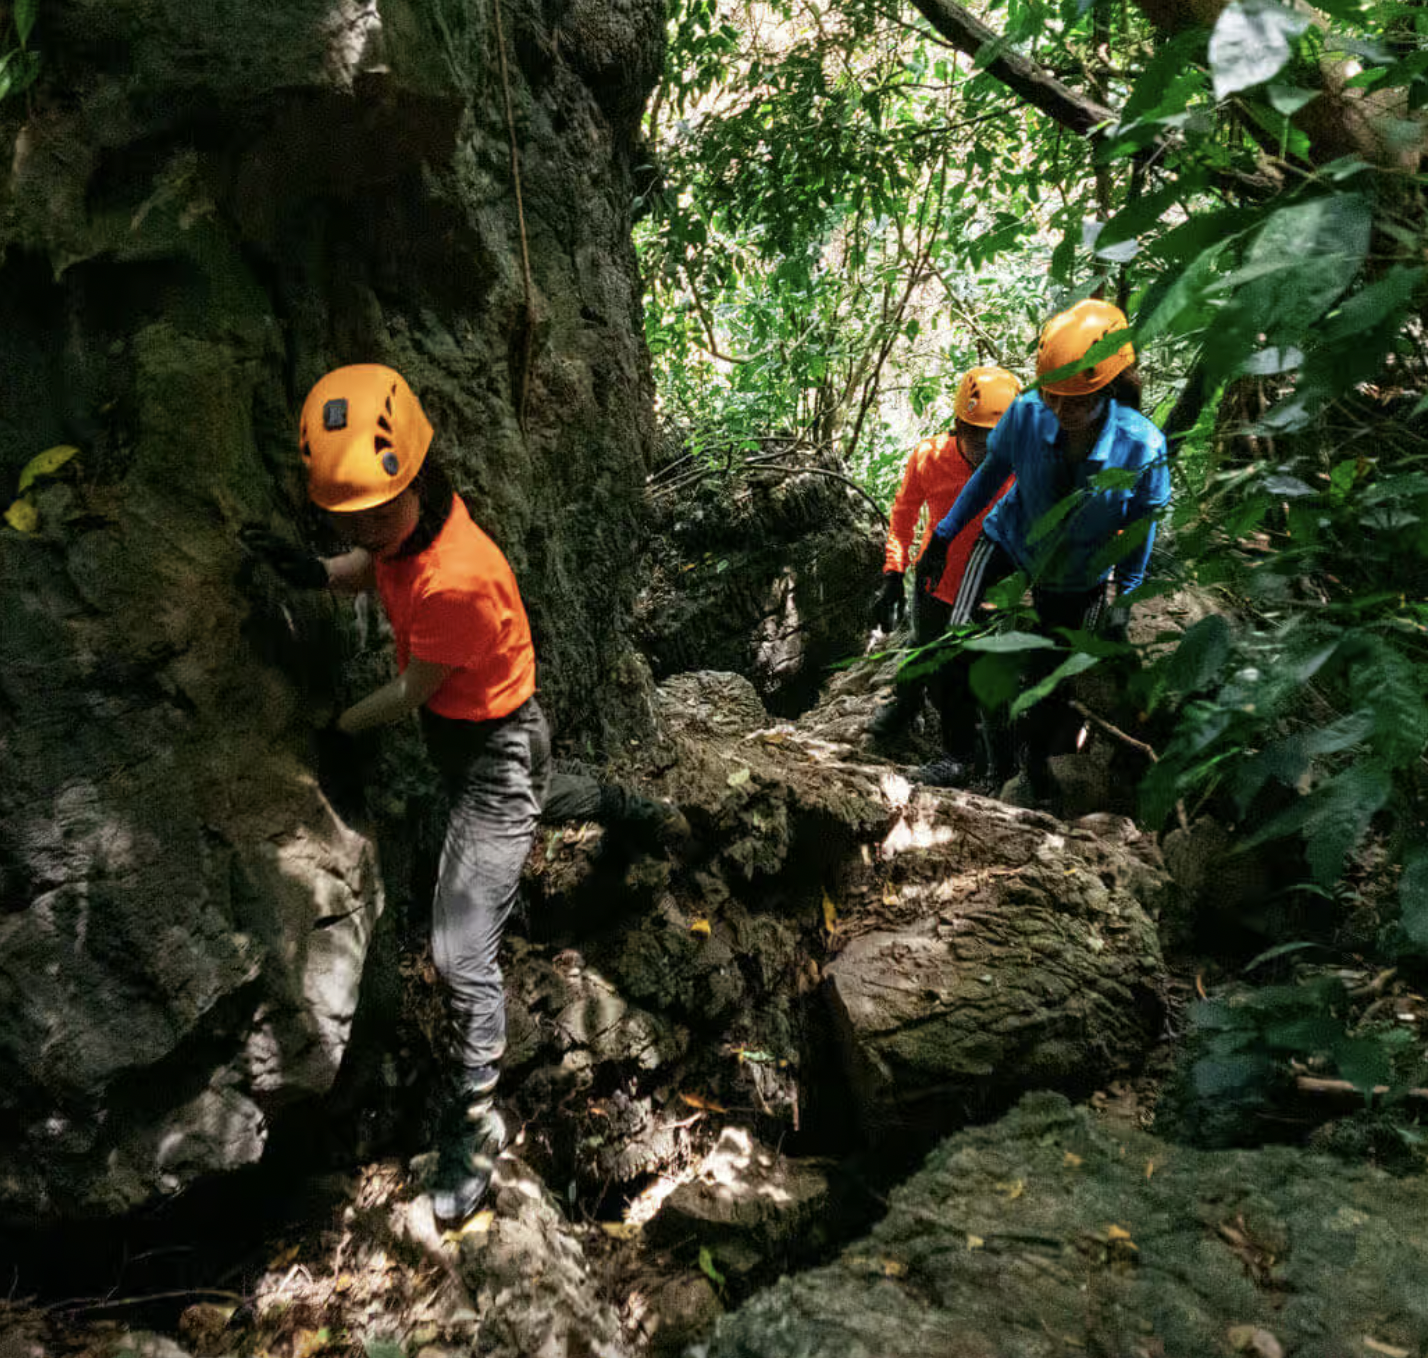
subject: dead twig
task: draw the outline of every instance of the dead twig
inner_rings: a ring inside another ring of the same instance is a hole
[[[1071,700],[1070,707],[1084,718],[1127,745],[1143,754],[1154,764],[1159,762],[1157,754],[1150,745],[1131,736],[1091,710],[1078,700]],[[1188,832],[1189,824],[1183,799],[1177,799],[1176,806],[1177,819],[1181,829]]]

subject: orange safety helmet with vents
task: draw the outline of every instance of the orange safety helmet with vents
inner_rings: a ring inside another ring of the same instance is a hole
[[[1037,378],[1078,361],[1098,341],[1108,335],[1128,328],[1127,318],[1118,306],[1096,299],[1085,299],[1048,320],[1042,330],[1037,353]],[[1129,342],[1081,371],[1042,385],[1042,390],[1054,395],[1071,396],[1087,395],[1103,388],[1135,361],[1135,351]]]
[[[957,392],[954,405],[954,419],[981,428],[992,428],[1007,411],[1021,390],[1020,382],[1013,374],[1002,368],[988,365],[971,368],[963,377]]]
[[[309,498],[324,510],[351,512],[377,507],[395,498],[411,483],[424,462],[434,431],[403,376],[384,365],[360,364],[338,368],[323,376],[307,395],[300,420],[300,449],[307,472]]]

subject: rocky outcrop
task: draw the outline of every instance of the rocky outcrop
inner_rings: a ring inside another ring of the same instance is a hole
[[[1221,1153],[1194,1152],[1130,1130],[1112,1133],[1056,1095],[1034,1095],[998,1124],[953,1136],[931,1155],[921,1171],[892,1194],[888,1216],[831,1265],[779,1282],[718,1323],[706,1358],[869,1358],[895,1352],[1018,1358],[1089,1352],[1135,1358],[1201,1353],[1340,1358],[1345,1354],[1418,1354],[1428,1339],[1428,1306],[1420,1283],[1428,1249],[1423,1228],[1428,1190],[1420,1180],[1402,1180],[1285,1148]]]
[[[544,698],[565,734],[624,735],[648,720],[627,637],[652,412],[629,225],[634,123],[662,62],[663,8],[654,0],[612,6],[504,4],[501,65],[493,7],[468,0],[333,0],[188,6],[169,0],[56,0],[39,7],[40,84],[0,109],[0,329],[0,510],[33,456],[58,443],[79,448],[59,476],[30,490],[35,529],[0,528],[0,1214],[30,1219],[119,1211],[261,1154],[272,1118],[333,1083],[383,892],[362,818],[334,815],[309,736],[353,685],[386,674],[383,640],[368,608],[294,598],[245,564],[235,534],[247,522],[335,545],[307,515],[294,452],[295,410],[310,383],[337,363],[384,360],[407,374],[438,429],[438,454],[517,570],[537,635]],[[420,775],[390,759],[365,808],[411,836],[422,819]],[[406,844],[384,865],[388,886],[405,895]],[[512,174],[512,138],[519,154],[522,212]]]
[[[640,641],[659,680],[695,668],[739,673],[749,679],[769,712],[790,718],[812,706],[833,665],[861,654],[868,639],[867,605],[879,575],[883,527],[866,502],[828,472],[832,467],[791,449],[768,471],[702,469],[697,456],[682,459],[654,482],[652,492],[657,532],[651,540],[650,580],[639,596],[636,615]]]
[[[704,1160],[730,1130],[771,1147],[810,1128],[845,1152],[864,1141],[909,1160],[952,1127],[997,1115],[1030,1086],[1085,1092],[1136,1069],[1162,1032],[1162,966],[1153,921],[1167,886],[1154,846],[1121,817],[1091,817],[1073,826],[964,792],[913,788],[899,767],[865,757],[840,734],[865,722],[872,694],[833,696],[795,724],[772,723],[742,676],[702,672],[674,677],[657,692],[661,741],[641,756],[645,786],[684,808],[703,847],[689,863],[648,862],[623,875],[604,870],[593,830],[550,831],[531,857],[533,943],[516,942],[507,976],[512,1035],[506,1065],[514,1096],[544,1145],[543,1173],[595,1193]],[[707,1229],[682,1234],[712,1240],[738,1234],[710,1203]],[[765,1196],[785,1203],[817,1196],[803,1177],[797,1190],[770,1181]],[[740,1230],[757,1235],[757,1204],[739,1204],[754,1215]]]

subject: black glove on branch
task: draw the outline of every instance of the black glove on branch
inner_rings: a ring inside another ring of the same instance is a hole
[[[326,565],[316,555],[268,530],[256,527],[240,529],[239,537],[242,544],[251,555],[268,565],[289,584],[297,588],[325,588],[329,581]]]
[[[917,564],[916,577],[916,588],[918,593],[932,595],[940,583],[947,566],[950,543],[934,535],[930,539]]]
[[[885,632],[891,632],[905,615],[906,608],[904,582],[904,573],[889,571],[884,574],[882,585],[872,601],[870,616],[872,623]]]

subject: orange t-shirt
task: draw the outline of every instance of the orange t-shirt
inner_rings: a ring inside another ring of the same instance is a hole
[[[935,527],[950,509],[975,470],[962,454],[955,436],[943,432],[921,441],[910,456],[890,516],[890,530],[886,544],[884,570],[902,572],[919,559],[930,535],[926,530],[916,552],[911,549],[923,505],[928,506],[928,526]],[[991,503],[951,544],[946,569],[933,595],[946,603],[954,604],[970,554],[987,513],[1013,483],[1010,477]]]
[[[405,671],[410,657],[455,668],[425,705],[440,716],[480,722],[510,714],[533,694],[535,687],[535,656],[528,622],[512,569],[498,547],[472,520],[463,501],[454,494],[451,514],[432,544],[410,558],[378,559],[374,562],[379,593],[395,636],[399,669]]]

